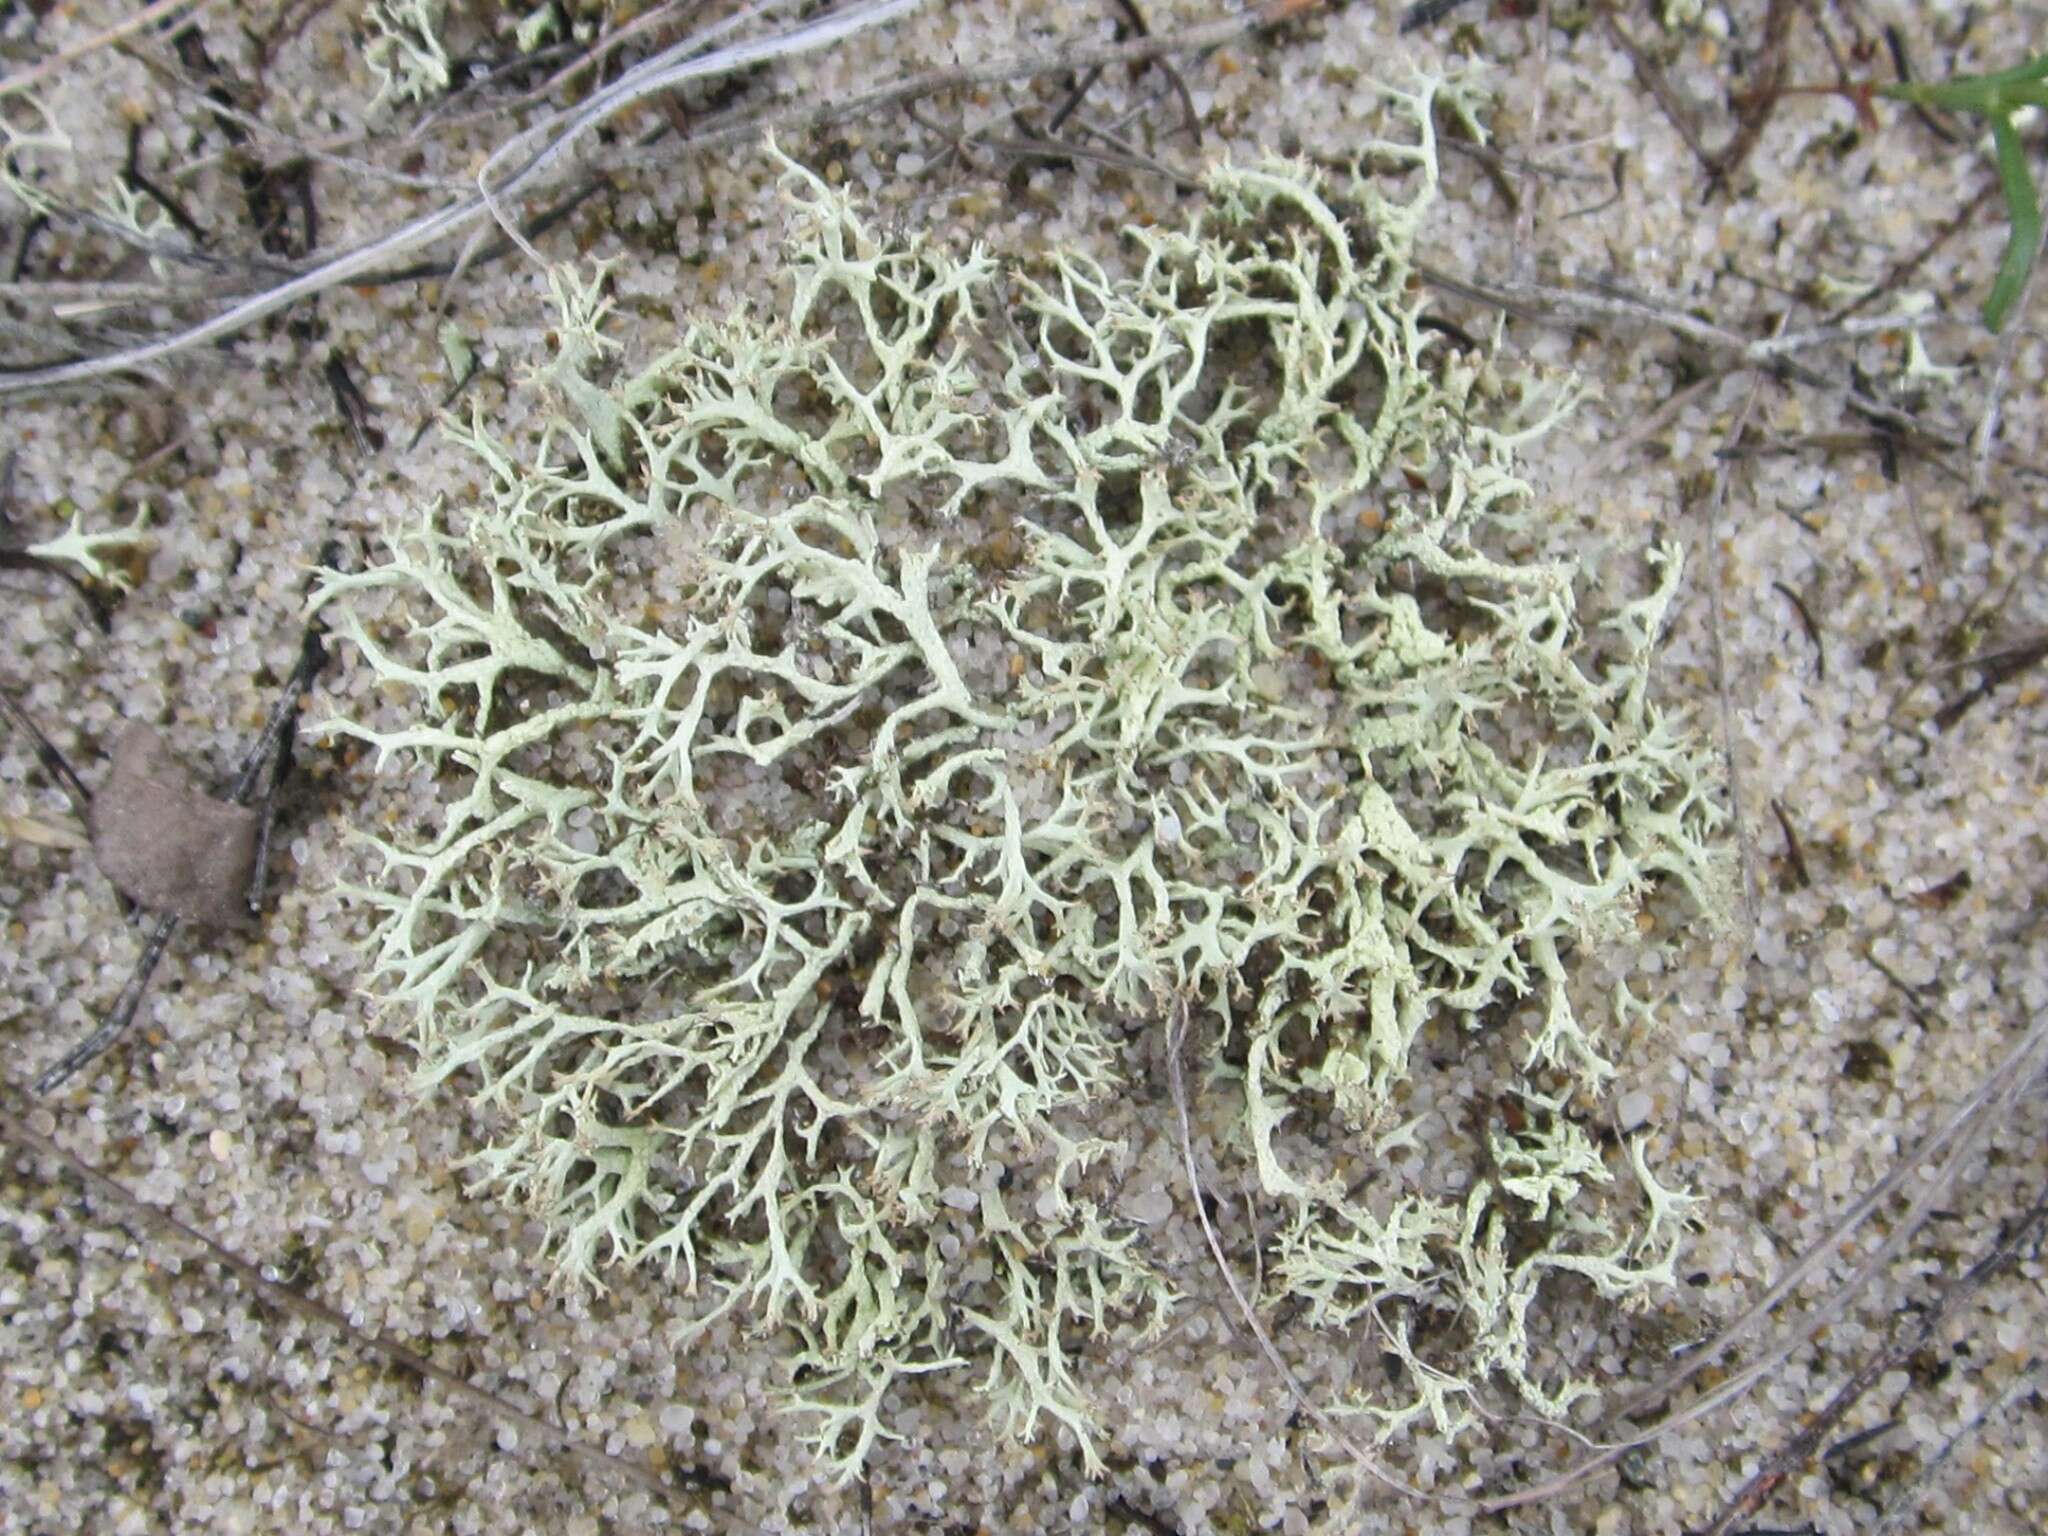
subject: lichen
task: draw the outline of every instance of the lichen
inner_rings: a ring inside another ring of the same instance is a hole
[[[60,211],[61,205],[44,187],[45,160],[67,160],[74,148],[71,139],[58,124],[50,108],[35,94],[21,91],[0,102],[0,187],[17,199],[27,214],[48,216]]]
[[[1680,578],[1674,549],[1650,549],[1651,589],[1588,630],[1568,562],[1531,555],[1542,528],[1514,455],[1569,405],[1569,391],[1508,379],[1425,323],[1412,250],[1437,177],[1431,110],[1471,99],[1437,83],[1387,95],[1406,126],[1341,177],[1282,161],[1213,171],[1185,228],[1131,228],[1126,271],[1069,248],[1028,263],[878,234],[849,195],[781,160],[794,222],[781,312],[700,320],[648,367],[621,372],[599,279],[557,272],[559,425],[528,455],[473,422],[457,436],[489,471],[489,491],[398,534],[385,564],[326,578],[319,598],[412,720],[329,722],[444,784],[431,827],[382,842],[376,995],[413,1018],[429,1084],[465,1084],[497,1127],[473,1169],[540,1215],[561,1277],[661,1266],[698,1300],[691,1328],[731,1312],[790,1339],[790,1395],[835,1474],[853,1474],[888,1427],[890,1388],[910,1374],[972,1368],[1006,1433],[1064,1424],[1094,1467],[1099,1434],[1076,1350],[1084,1335],[1158,1326],[1177,1299],[1146,1236],[1109,1197],[1148,1116],[1169,1009],[1186,1006],[1206,1041],[1218,1157],[1240,1156],[1264,1203],[1266,1298],[1325,1328],[1369,1327],[1400,1367],[1351,1404],[1389,1435],[1418,1420],[1460,1429],[1492,1384],[1557,1415],[1588,1385],[1539,1377],[1531,1331],[1543,1288],[1565,1274],[1614,1299],[1668,1284],[1687,1200],[1654,1179],[1640,1143],[1602,1145],[1583,1122],[1616,1068],[1572,1004],[1567,961],[1585,941],[1633,934],[1646,896],[1662,886],[1711,911],[1720,883],[1712,777],[1699,742],[1650,696],[1651,653]],[[1488,1009],[1515,1030],[1515,1118],[1462,1192],[1338,1176],[1415,1132],[1394,1122],[1425,1030],[1467,1035]]]
[[[449,88],[452,68],[441,34],[446,13],[446,0],[372,0],[362,15],[371,35],[364,48],[364,58],[379,84],[372,105],[424,101]]]
[[[149,507],[145,504],[138,507],[135,517],[126,527],[100,532],[86,532],[81,514],[73,510],[68,528],[62,535],[25,546],[24,553],[43,560],[63,562],[76,566],[87,578],[117,591],[128,591],[133,585],[133,576],[120,564],[101,558],[105,551],[128,551],[130,557],[155,546],[156,536],[148,531]]]

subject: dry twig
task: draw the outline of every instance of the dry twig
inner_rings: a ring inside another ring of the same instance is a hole
[[[1359,1470],[1383,1488],[1409,1499],[1460,1509],[1471,1508],[1469,1501],[1420,1489],[1391,1474],[1312,1398],[1277,1348],[1246,1295],[1209,1216],[1193,1145],[1189,1103],[1182,1061],[1189,1016],[1186,997],[1175,998],[1166,1046],[1169,1080],[1181,1150],[1192,1202],[1217,1270],[1226,1285],[1240,1317],[1295,1402],[1333,1443],[1344,1450]]]
[[[189,8],[202,8],[209,0],[156,0],[142,10],[24,70],[0,80],[0,98],[25,92],[53,77],[82,57],[118,42],[136,32]]]
[[[580,106],[556,114],[515,137],[492,156],[480,178],[480,190],[308,269],[293,269],[283,282],[230,303],[224,310],[183,330],[101,356],[0,374],[0,396],[55,390],[149,367],[180,353],[234,334],[294,303],[370,274],[413,251],[454,236],[472,235],[486,218],[496,219],[507,238],[531,252],[530,238],[506,211],[510,201],[543,188],[575,142],[631,104],[681,85],[821,48],[898,17],[920,0],[862,0],[861,4],[761,39],[727,46],[705,55],[703,35],[689,38],[631,70]],[[1205,50],[1322,9],[1326,0],[1260,0],[1224,20],[1172,34],[993,60],[979,65],[916,74],[837,103],[790,99],[685,139],[681,148],[699,151],[759,135],[770,128],[812,129],[950,89],[1104,65],[1141,62]],[[601,159],[600,175],[649,163],[645,144]],[[677,147],[664,146],[659,163],[672,170]],[[180,246],[156,253],[192,260],[197,256]]]
[[[1760,1511],[1773,1492],[1811,1459],[1824,1439],[1866,1392],[1887,1372],[1899,1366],[1925,1345],[1959,1308],[2019,1257],[2022,1251],[2048,1228],[2048,1194],[2044,1194],[2027,1210],[2008,1235],[1966,1273],[1948,1286],[1914,1329],[1902,1329],[1887,1348],[1873,1353],[1820,1409],[1803,1417],[1802,1427],[1731,1496],[1716,1519],[1704,1529],[1701,1536],[1728,1536],[1736,1524]]]

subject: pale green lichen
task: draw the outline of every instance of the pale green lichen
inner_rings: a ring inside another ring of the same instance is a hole
[[[451,81],[451,65],[441,34],[446,12],[446,0],[371,0],[362,17],[372,34],[364,49],[364,57],[379,85],[372,104],[424,101],[447,89]]]
[[[155,535],[147,531],[150,507],[140,506],[128,527],[101,532],[87,532],[80,513],[73,512],[68,529],[56,538],[26,545],[25,553],[44,560],[64,562],[76,566],[87,578],[123,592],[133,587],[132,579],[125,569],[102,558],[103,551],[138,551],[155,547]]]
[[[72,141],[58,124],[55,115],[37,95],[23,92],[0,100],[0,187],[13,196],[29,214],[49,216],[61,210],[61,205],[42,184],[47,170],[44,160],[66,161],[72,153]]]
[[[143,193],[125,180],[115,182],[102,190],[99,199],[100,209],[111,228],[129,235],[140,249],[152,250],[177,233],[175,223],[155,197]],[[168,280],[172,274],[171,263],[153,254],[149,260],[151,271],[160,280]]]
[[[1567,1272],[1618,1299],[1667,1283],[1687,1206],[1651,1175],[1641,1144],[1600,1146],[1583,1121],[1616,1069],[1572,1006],[1566,964],[1575,946],[1624,935],[1659,885],[1713,907],[1719,882],[1708,756],[1650,697],[1651,651],[1680,579],[1674,551],[1650,550],[1654,587],[1589,632],[1578,622],[1574,566],[1526,552],[1539,527],[1513,456],[1567,401],[1506,382],[1426,328],[1411,253],[1436,175],[1430,87],[1390,96],[1414,137],[1372,143],[1341,185],[1293,163],[1214,171],[1187,227],[1131,229],[1128,275],[1064,248],[1029,266],[876,235],[848,195],[783,161],[795,217],[781,314],[692,323],[666,357],[619,376],[599,282],[558,273],[561,352],[549,375],[572,415],[531,457],[470,426],[489,493],[399,535],[387,564],[326,579],[321,598],[382,680],[413,698],[410,724],[330,723],[439,775],[448,792],[427,830],[383,843],[378,996],[413,1015],[430,1084],[460,1079],[499,1114],[476,1169],[544,1217],[561,1275],[662,1264],[705,1302],[694,1327],[731,1312],[791,1336],[791,1392],[836,1473],[853,1473],[887,1425],[889,1388],[909,1374],[972,1366],[1008,1433],[1054,1419],[1098,1454],[1075,1346],[1086,1333],[1158,1323],[1175,1299],[1145,1241],[1105,1203],[1136,1123],[1118,1102],[1154,1093],[1164,1018],[1184,1002],[1211,1045],[1208,1106],[1239,1105],[1234,1137],[1267,1204],[1266,1290],[1324,1328],[1367,1326],[1402,1367],[1355,1402],[1383,1431],[1469,1423],[1491,1381],[1556,1414],[1589,1386],[1540,1378],[1530,1322],[1546,1283]],[[1390,1177],[1348,1190],[1338,1166],[1415,1136],[1396,1121],[1419,1037],[1530,1001],[1512,1062],[1519,1125],[1491,1140],[1491,1176],[1424,1189]]]

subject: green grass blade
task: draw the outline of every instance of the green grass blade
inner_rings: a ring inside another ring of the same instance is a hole
[[[2000,271],[1982,313],[1986,326],[1996,333],[2024,288],[2041,243],[2041,218],[2037,196],[2018,131],[2009,117],[1997,117],[1991,123],[1996,157],[2011,224],[2010,236],[2001,260]]]
[[[2044,53],[2019,66],[1992,74],[1959,76],[1939,81],[1899,81],[1876,86],[1877,95],[1937,109],[1973,113],[1993,120],[2023,105],[2044,105],[2044,81],[2048,81],[2048,53]]]

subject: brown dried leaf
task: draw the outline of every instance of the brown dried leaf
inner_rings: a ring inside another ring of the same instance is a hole
[[[211,925],[246,925],[253,919],[247,905],[260,823],[257,811],[218,800],[203,792],[152,727],[134,723],[119,738],[107,780],[94,799],[92,814],[93,851],[100,870],[119,890],[147,909]]]

